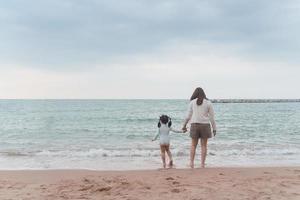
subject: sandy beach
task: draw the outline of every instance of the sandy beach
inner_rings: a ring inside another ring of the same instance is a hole
[[[280,167],[276,168],[218,168],[196,169],[192,170],[186,169],[153,170],[135,171],[101,171],[79,170],[35,170],[13,171],[0,171],[0,200],[14,199],[31,200],[78,199],[97,199],[106,200],[124,199],[128,200],[151,199],[166,199],[171,198],[175,200],[190,199],[190,200],[211,199],[279,199],[287,199],[291,200],[300,198],[300,167]]]

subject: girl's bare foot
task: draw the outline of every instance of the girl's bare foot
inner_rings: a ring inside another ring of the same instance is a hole
[[[166,168],[166,164],[164,162],[163,164],[163,168]]]
[[[170,160],[169,165],[170,168],[174,167],[173,166],[173,162],[174,161]]]
[[[201,168],[205,168],[205,164],[201,164]]]

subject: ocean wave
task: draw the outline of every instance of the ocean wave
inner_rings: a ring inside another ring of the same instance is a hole
[[[1,157],[46,157],[50,158],[55,157],[59,157],[64,159],[73,158],[81,158],[86,159],[101,158],[126,157],[145,157],[143,158],[152,157],[160,157],[160,152],[159,148],[150,146],[148,147],[142,147],[130,148],[126,147],[116,148],[97,148],[85,150],[77,149],[54,149],[30,151],[13,150],[1,151],[0,154]],[[285,149],[278,149],[272,148],[268,149],[262,148],[248,148],[236,149],[238,148],[230,149],[224,149],[214,146],[209,147],[208,156],[219,157],[241,157],[239,158],[255,157],[259,158],[269,156],[291,156],[300,154],[300,150],[295,148]],[[173,156],[178,157],[189,157],[189,149],[185,147],[171,149]],[[199,150],[197,153],[200,154]]]
[[[160,150],[140,150],[136,149],[132,150],[126,149],[128,150],[111,150],[97,149],[93,149],[88,151],[74,151],[70,150],[62,151],[54,151],[48,150],[32,152],[22,152],[16,151],[0,152],[0,156],[11,157],[23,157],[27,156],[48,157],[80,157],[90,159],[88,158],[103,157],[107,157],[105,158],[114,157],[156,157],[160,156]],[[223,151],[219,151],[211,150],[208,154],[211,156],[233,156],[246,157],[251,156],[251,157],[255,156],[259,157],[264,156],[284,156],[297,155],[300,153],[296,151],[277,151],[272,150],[264,151],[239,150]],[[173,150],[172,152],[173,156],[180,157],[189,157],[189,150]]]
[[[5,152],[0,152],[1,155],[9,157],[20,157],[27,156],[31,156],[34,154],[27,152],[12,151],[3,151]]]
[[[121,149],[116,150],[102,149],[91,149],[87,151],[71,150],[62,150],[64,151],[56,150],[49,150],[25,152],[15,151],[10,151],[0,152],[1,156],[7,157],[18,156],[24,156],[49,157],[60,157],[65,158],[80,157],[88,159],[99,157],[107,158],[112,157],[146,157],[144,158],[151,157],[156,157],[160,156],[160,150],[156,148],[150,148],[141,150],[141,148],[137,149],[123,148]],[[189,156],[188,155],[188,151],[178,150],[176,150],[172,152],[174,156],[179,157]]]
[[[158,120],[155,118],[124,118],[126,119],[121,119],[118,121],[125,122],[139,122],[137,123],[144,122],[155,122]]]
[[[86,151],[61,151],[57,152],[49,151],[43,151],[37,154],[37,156],[48,156],[73,157],[87,157],[85,158],[92,157],[147,157],[152,156],[150,157],[160,156],[159,151],[145,150],[142,151],[137,149],[132,149],[124,148],[122,149],[115,150],[101,149],[93,149]]]

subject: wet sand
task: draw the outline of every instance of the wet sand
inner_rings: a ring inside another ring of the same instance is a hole
[[[196,169],[192,170],[186,169],[151,170],[135,171],[101,171],[79,170],[36,170],[0,171],[0,200],[14,199],[31,200],[83,199],[120,200],[118,199],[133,200],[156,199],[171,199],[175,200],[226,199],[230,200],[235,199],[272,199],[276,200],[285,199],[293,200],[300,199],[300,167],[269,167],[267,168],[218,168]]]

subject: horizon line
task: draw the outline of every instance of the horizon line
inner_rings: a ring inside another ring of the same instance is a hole
[[[189,100],[189,98],[0,98],[0,100]],[[207,98],[210,100],[299,100],[300,102],[300,98]]]

